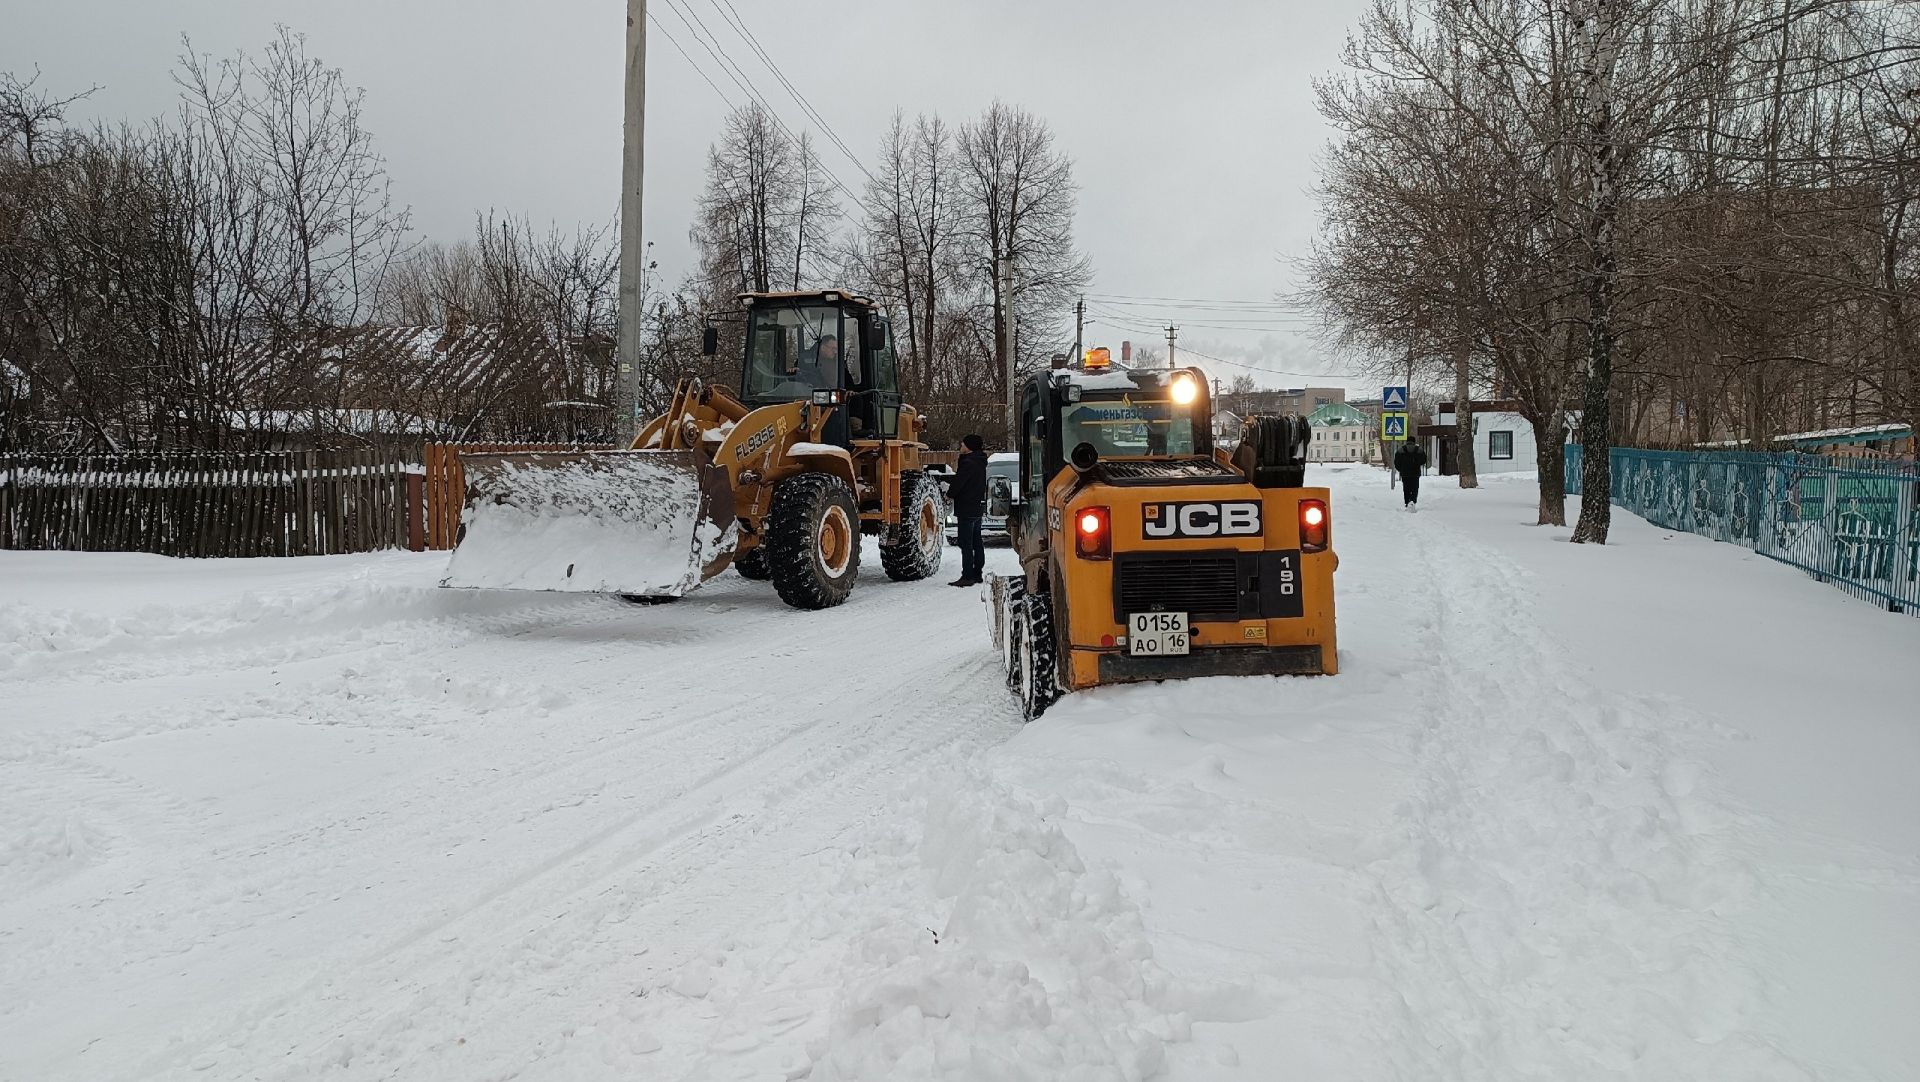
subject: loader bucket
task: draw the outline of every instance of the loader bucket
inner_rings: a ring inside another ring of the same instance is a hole
[[[714,465],[703,451],[534,452],[463,455],[466,495],[459,536],[442,587],[614,593],[655,597],[681,597],[726,568],[737,538],[733,495],[725,469]]]

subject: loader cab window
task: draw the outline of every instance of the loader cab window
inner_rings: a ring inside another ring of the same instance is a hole
[[[1102,457],[1185,456],[1202,453],[1191,414],[1167,400],[1141,399],[1133,395],[1089,396],[1062,409],[1062,448],[1072,448],[1083,442],[1091,444]]]
[[[827,305],[762,306],[753,310],[749,322],[747,369],[743,381],[746,399],[753,402],[791,401],[809,398],[814,388],[842,388],[847,368],[847,345],[842,339],[843,330],[839,307]],[[848,321],[854,357],[858,357],[859,333],[855,322]]]

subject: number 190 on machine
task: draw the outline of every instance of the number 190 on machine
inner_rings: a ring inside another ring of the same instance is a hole
[[[1130,614],[1127,639],[1128,653],[1135,656],[1166,656],[1185,655],[1189,653],[1189,631],[1188,614],[1184,612],[1146,612]]]

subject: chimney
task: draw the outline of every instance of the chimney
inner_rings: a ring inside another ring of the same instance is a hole
[[[1123,341],[1121,358],[1123,362],[1131,361],[1131,345],[1130,341]]]

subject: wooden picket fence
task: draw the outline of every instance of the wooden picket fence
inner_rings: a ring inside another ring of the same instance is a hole
[[[596,450],[610,449],[612,445],[480,443],[428,444],[424,449],[424,541],[426,549],[451,550],[457,542],[461,511],[465,497],[464,472],[460,463],[461,453],[481,453]]]
[[[387,451],[311,451],[307,452],[80,455],[27,453],[0,456],[0,548],[149,552],[182,557],[232,557],[325,555],[410,546],[410,510],[418,501],[417,467]]]

